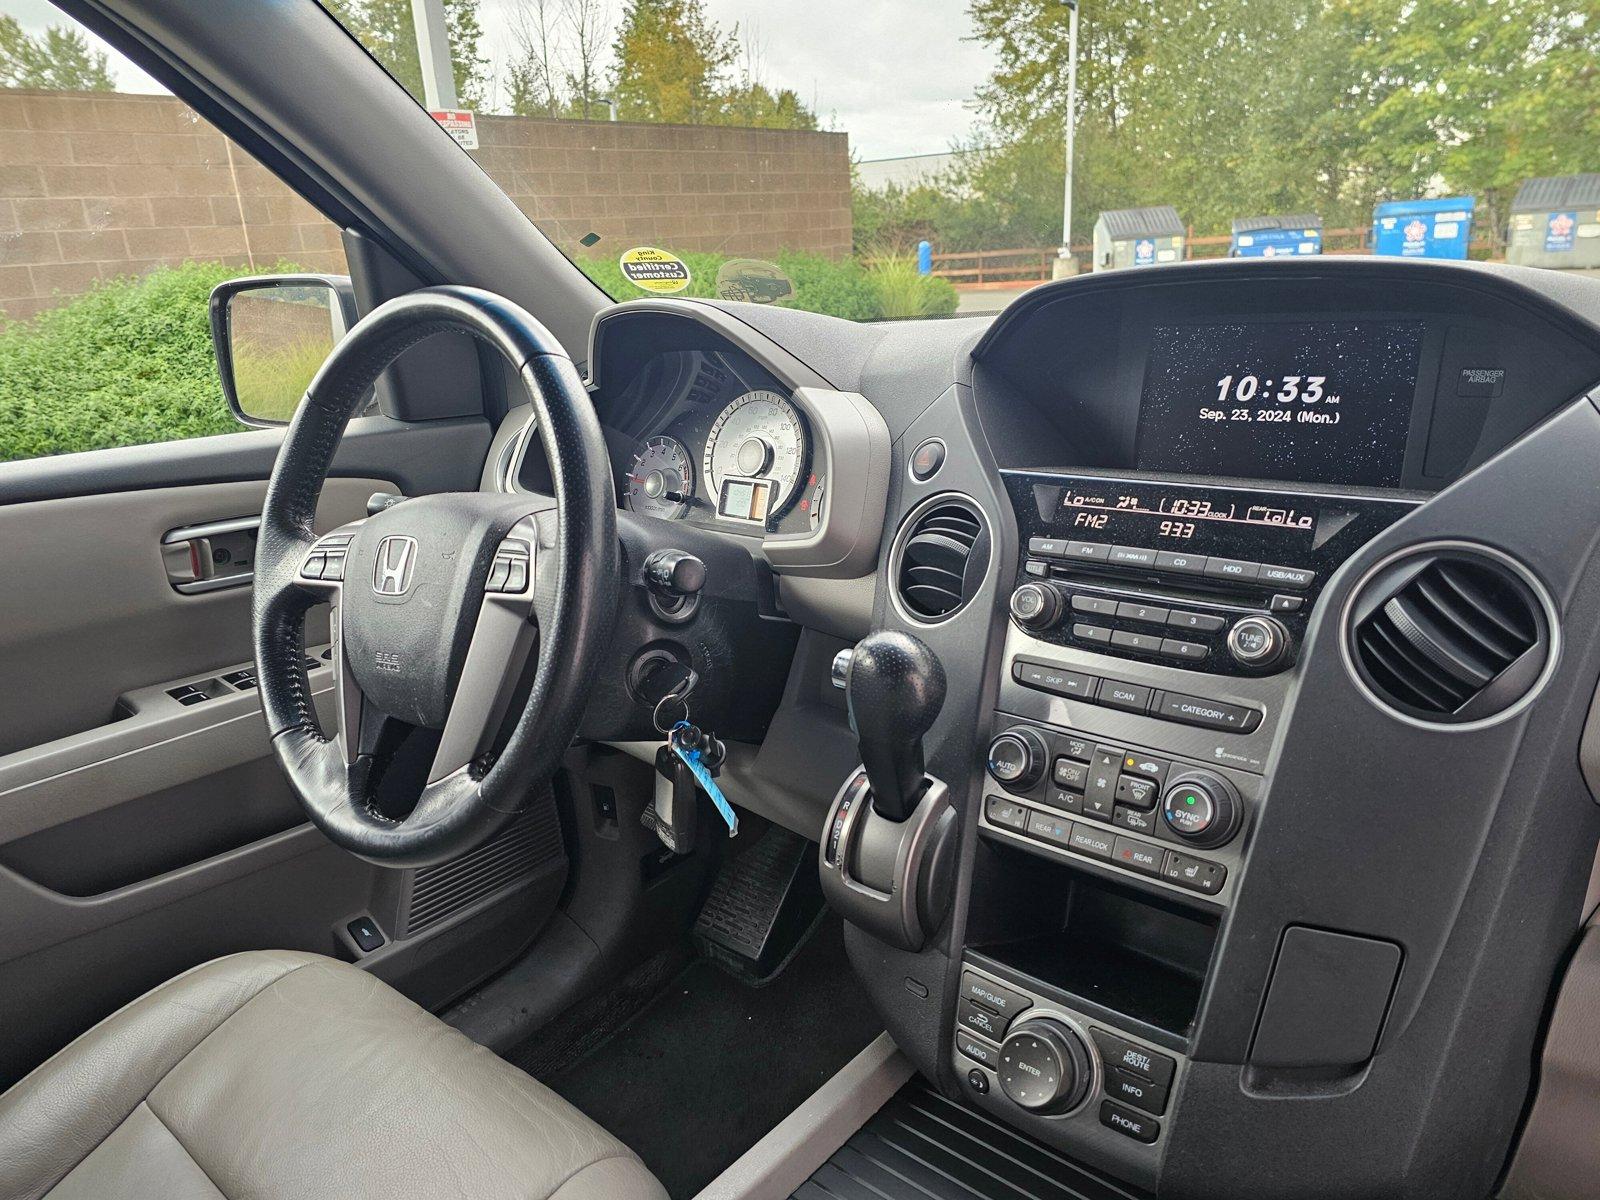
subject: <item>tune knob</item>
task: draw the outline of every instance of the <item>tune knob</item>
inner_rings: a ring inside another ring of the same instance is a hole
[[[1290,635],[1283,624],[1270,616],[1253,615],[1241,619],[1232,626],[1227,639],[1227,647],[1234,660],[1244,667],[1261,670],[1271,667],[1283,658],[1289,647]]]
[[[1181,773],[1170,781],[1162,801],[1161,816],[1166,827],[1180,839],[1201,848],[1217,847],[1227,842],[1236,834],[1242,821],[1243,805],[1237,791],[1229,781],[1211,772],[1194,770]]]
[[[1022,1108],[1042,1114],[1065,1112],[1077,1107],[1088,1093],[1092,1079],[1092,1058],[1082,1039],[1070,1028],[1059,1021],[1039,1017],[1023,1022],[1010,1032],[1001,1045],[998,1075],[1001,1088],[1007,1097]]]
[[[1019,726],[1007,730],[995,738],[988,749],[987,767],[991,776],[1007,788],[1020,791],[1032,787],[1044,774],[1049,754],[1048,746],[1037,732],[1029,728]]]
[[[1030,581],[1016,588],[1009,599],[1009,611],[1019,625],[1029,630],[1044,630],[1054,625],[1060,618],[1063,608],[1060,592],[1052,585]]]

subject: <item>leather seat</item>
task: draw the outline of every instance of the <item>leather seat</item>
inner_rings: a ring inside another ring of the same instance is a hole
[[[115,1013],[0,1096],[0,1197],[20,1198],[157,1198],[161,1200],[470,1197],[474,1200],[664,1200],[665,1191],[631,1151],[549,1090],[360,970],[327,958],[298,952],[251,952],[195,967]]]

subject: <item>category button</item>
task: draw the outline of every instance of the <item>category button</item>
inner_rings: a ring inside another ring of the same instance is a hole
[[[1261,713],[1257,710],[1179,693],[1166,692],[1158,694],[1153,714],[1166,719],[1210,729],[1244,733],[1250,732],[1260,725]]]

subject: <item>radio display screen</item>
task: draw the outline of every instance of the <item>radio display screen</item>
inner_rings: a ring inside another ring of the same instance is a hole
[[[1267,554],[1274,561],[1297,562],[1314,548],[1320,513],[1316,500],[1245,491],[1164,486],[1131,481],[1079,479],[1059,488],[1051,530],[1065,538],[1207,553],[1237,554],[1245,559]]]
[[[1355,320],[1347,321],[1242,321],[1155,326],[1139,415],[1136,463],[1141,470],[1381,487],[1399,486],[1415,394],[1423,323],[1410,321]]]

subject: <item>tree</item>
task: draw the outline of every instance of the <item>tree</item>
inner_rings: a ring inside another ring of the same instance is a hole
[[[29,36],[14,17],[0,15],[0,86],[12,88],[94,91],[114,91],[115,87],[106,52],[93,50],[84,34],[69,27],[49,26],[42,35]]]
[[[603,74],[601,58],[606,51],[606,39],[609,22],[609,11],[603,0],[563,0],[563,19],[572,49],[572,66],[566,71],[565,80],[575,115],[588,120],[595,114],[593,110],[600,97],[598,91]]]
[[[514,115],[561,116],[565,103],[560,91],[561,71],[558,65],[559,49],[551,0],[521,0],[509,16],[510,32],[515,54],[508,65],[506,85],[508,107]]]
[[[420,102],[425,97],[411,0],[322,0],[325,6],[368,51]],[[489,81],[487,59],[478,54],[482,32],[477,13],[479,0],[442,0],[452,63],[452,70],[459,103],[466,108],[478,108],[485,99],[484,90]]]
[[[736,36],[726,34],[704,11],[703,0],[628,0],[613,46],[612,91],[621,119],[684,124],[708,123],[718,115],[729,69],[737,59],[739,51]]]

